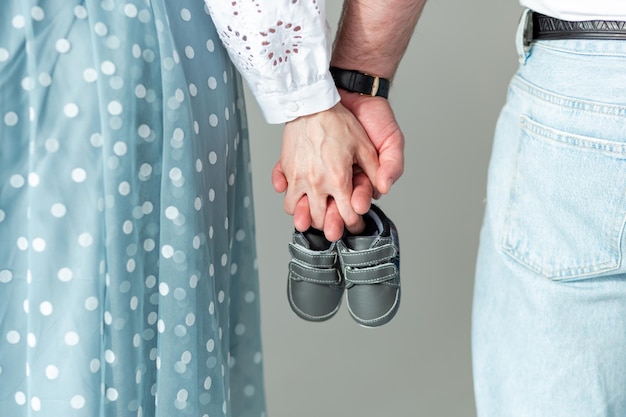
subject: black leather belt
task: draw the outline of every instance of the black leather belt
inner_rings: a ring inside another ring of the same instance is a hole
[[[532,16],[527,19],[525,31],[525,44],[528,45],[534,40],[584,39],[609,40],[626,40],[626,21],[620,21],[591,20],[585,21],[567,21],[558,19],[535,12],[530,12]]]

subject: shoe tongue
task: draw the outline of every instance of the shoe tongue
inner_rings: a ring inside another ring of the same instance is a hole
[[[348,236],[343,240],[349,248],[356,251],[365,250],[371,248],[374,243],[379,236],[358,236]]]

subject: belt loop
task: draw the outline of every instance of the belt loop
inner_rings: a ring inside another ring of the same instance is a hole
[[[524,64],[530,54],[533,30],[533,26],[532,11],[529,9],[525,9],[521,16],[516,35],[516,46],[520,64]]]

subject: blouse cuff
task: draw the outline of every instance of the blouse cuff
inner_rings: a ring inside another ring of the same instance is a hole
[[[267,122],[271,124],[278,124],[287,122],[295,119],[298,117],[320,112],[331,108],[340,101],[340,97],[332,78],[329,73],[325,78],[320,79],[313,84],[307,85],[286,93],[263,93],[252,91],[256,99]]]

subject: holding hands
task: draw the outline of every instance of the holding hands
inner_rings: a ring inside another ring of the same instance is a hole
[[[281,156],[272,173],[272,181],[276,192],[285,192],[285,211],[294,216],[294,225],[297,230],[304,231],[311,227],[324,231],[326,238],[332,242],[340,239],[345,227],[352,233],[358,233],[365,227],[361,216],[369,210],[371,198],[388,193],[393,183],[402,175],[404,160],[404,137],[395,119],[392,109],[386,99],[341,91],[342,101],[331,109],[311,115],[300,117],[285,125]]]

